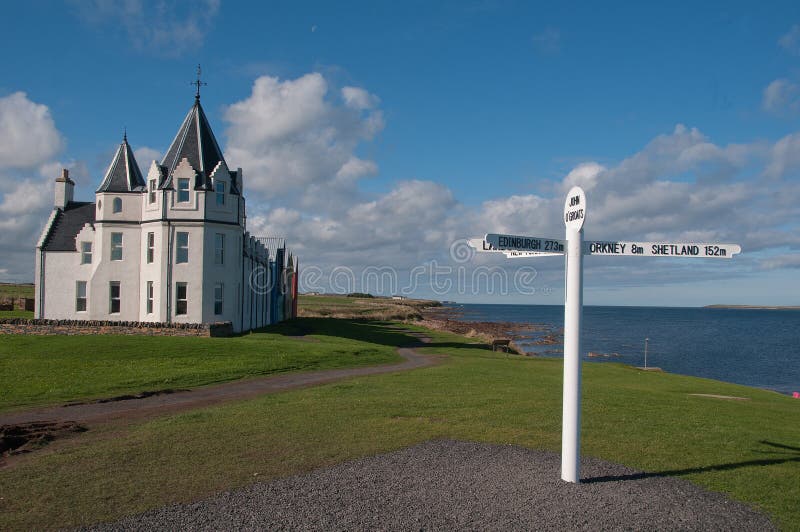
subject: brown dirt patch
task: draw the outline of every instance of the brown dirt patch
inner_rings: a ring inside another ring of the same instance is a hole
[[[72,402],[64,404],[63,407],[68,407],[89,404],[99,404],[119,401],[123,401],[141,399],[154,396],[185,392],[190,391],[186,389],[164,389],[166,390],[146,391],[135,394],[127,394],[108,398],[104,398],[88,401],[84,401]]]
[[[73,421],[41,421],[24,423],[0,425],[0,464],[4,464],[6,457],[28,453],[41,448],[57,439],[68,437],[78,433],[85,432],[87,428]]]

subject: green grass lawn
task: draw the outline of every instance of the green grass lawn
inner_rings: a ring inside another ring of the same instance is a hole
[[[13,310],[11,311],[0,311],[0,318],[23,318],[34,319],[34,312],[30,311],[18,310]]]
[[[386,452],[433,438],[454,438],[560,450],[562,363],[556,359],[535,359],[495,354],[454,335],[436,332],[430,352],[448,355],[442,365],[406,372],[358,378],[334,384],[282,393],[127,425],[104,426],[30,455],[0,473],[0,529],[53,528],[112,519],[167,503],[194,500],[233,487],[302,472],[365,455]],[[585,363],[583,367],[583,453],[653,472],[679,476],[764,509],[786,530],[800,529],[800,401],[766,391],[684,376],[646,372],[616,364]],[[374,337],[359,339],[379,350],[389,340],[377,328],[349,329],[351,336],[378,331]],[[692,396],[690,392],[747,397],[749,401],[734,401]],[[323,343],[340,341],[334,337],[319,335]]]
[[[279,373],[387,363],[399,360],[394,346],[409,339],[378,324],[314,319],[301,319],[235,338],[216,338],[141,336],[46,336],[0,335],[0,411],[35,405],[50,404],[89,398],[105,397],[126,393],[191,387],[248,377]],[[311,342],[290,337],[304,332],[321,341]]]

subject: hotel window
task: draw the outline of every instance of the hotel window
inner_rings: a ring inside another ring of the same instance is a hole
[[[92,260],[92,242],[82,241],[81,244],[81,264],[91,264]]]
[[[221,265],[224,264],[224,234],[216,233],[215,236],[215,264]]]
[[[154,285],[153,281],[148,281],[146,288],[146,314],[153,314],[154,300]]]
[[[177,240],[176,259],[176,263],[188,263],[188,257],[189,236],[188,232],[177,232]]]
[[[188,307],[187,292],[187,283],[183,282],[176,282],[176,315],[186,315]]]
[[[154,232],[147,232],[147,240],[146,263],[153,263],[154,259]]]
[[[87,309],[87,281],[76,281],[76,312],[85,312]]]
[[[121,289],[119,281],[111,281],[109,287],[110,285],[109,297],[110,295],[109,308],[109,313],[119,313],[121,306]]]
[[[112,207],[113,213],[118,213],[122,212],[122,199],[118,197],[113,199],[113,202]]]
[[[110,260],[115,261],[121,261],[123,257],[123,234],[118,232],[112,232],[111,235]]]
[[[186,178],[179,178],[178,181],[178,202],[182,203],[190,201],[189,184],[190,180]]]
[[[151,179],[149,183],[149,203],[155,203],[156,199],[156,180],[152,179]]]
[[[224,287],[223,283],[216,283],[214,293],[214,311],[215,315],[219,315],[223,314],[224,302]]]
[[[223,206],[225,203],[225,182],[215,182],[216,204],[219,206]]]

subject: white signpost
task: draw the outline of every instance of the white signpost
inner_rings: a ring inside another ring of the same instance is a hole
[[[562,423],[562,458],[561,479],[574,483],[579,482],[581,371],[580,348],[583,295],[583,255],[659,257],[712,258],[731,258],[742,251],[740,246],[735,244],[609,241],[583,241],[583,228],[587,213],[585,192],[577,185],[568,192],[564,208],[564,221],[566,228],[566,240],[537,237],[488,233],[483,239],[470,239],[468,244],[478,251],[502,253],[509,258],[517,258],[565,255],[566,266],[565,283],[564,352],[564,373]]]

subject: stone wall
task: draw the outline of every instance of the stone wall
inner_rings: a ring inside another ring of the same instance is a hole
[[[0,334],[55,335],[95,335],[99,334],[196,337],[225,337],[233,335],[232,322],[224,322],[205,324],[163,323],[137,322],[57,320],[14,318],[0,319]]]
[[[8,311],[16,310],[35,311],[35,298],[25,298],[23,297],[17,298],[4,297],[0,299],[0,310]]]

